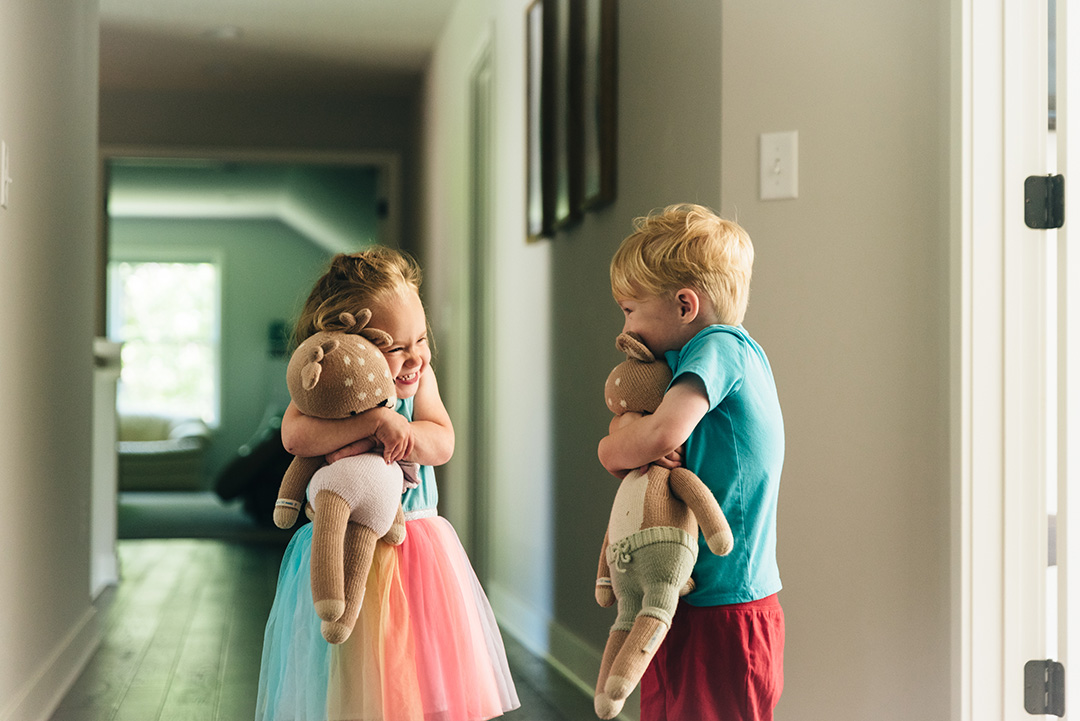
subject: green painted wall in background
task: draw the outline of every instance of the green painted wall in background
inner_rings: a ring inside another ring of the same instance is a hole
[[[218,472],[256,431],[269,414],[282,409],[289,400],[284,378],[287,359],[271,357],[267,330],[273,321],[285,319],[290,327],[313,282],[323,271],[331,255],[277,220],[218,220],[121,218],[110,221],[110,258],[117,260],[212,260],[220,263],[222,294],[220,422],[208,454],[206,487],[211,487]]]

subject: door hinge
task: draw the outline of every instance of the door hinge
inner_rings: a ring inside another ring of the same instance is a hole
[[[1032,715],[1052,715],[1063,718],[1065,710],[1064,690],[1065,686],[1064,668],[1061,663],[1050,660],[1033,660],[1026,663],[1024,668],[1025,682],[1024,704],[1026,712]]]
[[[1025,181],[1025,222],[1028,227],[1035,229],[1054,229],[1062,227],[1064,220],[1064,177],[1060,175],[1029,176]]]

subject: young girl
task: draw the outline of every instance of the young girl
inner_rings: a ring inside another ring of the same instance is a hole
[[[494,616],[452,526],[437,514],[437,490],[432,466],[444,464],[453,453],[454,433],[432,370],[426,318],[419,296],[420,270],[407,255],[377,246],[357,254],[336,256],[309,296],[295,330],[298,343],[321,329],[325,320],[368,307],[372,312],[370,326],[388,332],[395,342],[384,352],[396,384],[397,409],[378,408],[344,420],[324,420],[302,415],[290,404],[282,421],[282,442],[291,453],[303,456],[327,455],[328,461],[378,448],[388,463],[405,459],[421,464],[421,484],[403,495],[407,534],[402,546],[377,545],[361,610],[352,635],[341,645],[329,645],[322,637],[310,590],[311,523],[298,529],[286,550],[265,635],[256,714],[257,721],[478,721],[499,716],[519,705]]]

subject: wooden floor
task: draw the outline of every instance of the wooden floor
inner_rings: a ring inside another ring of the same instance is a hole
[[[270,609],[283,545],[204,539],[120,540],[121,583],[101,600],[105,639],[50,721],[246,721],[253,719],[264,625]],[[506,635],[507,655],[523,707],[502,717],[511,721],[590,721],[595,718],[590,697]]]

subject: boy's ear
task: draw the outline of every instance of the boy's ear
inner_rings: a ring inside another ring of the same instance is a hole
[[[676,292],[675,296],[680,316],[680,321],[685,324],[694,321],[701,310],[701,300],[698,292],[691,288],[682,288]]]

